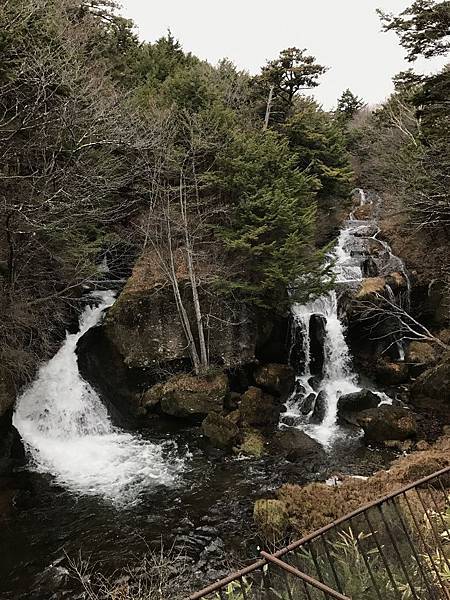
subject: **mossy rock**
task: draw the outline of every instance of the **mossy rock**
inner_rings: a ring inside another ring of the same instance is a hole
[[[222,415],[215,413],[210,413],[205,419],[202,424],[202,429],[204,433],[215,447],[225,449],[231,448],[236,441],[239,435],[239,430],[236,424]]]
[[[381,405],[380,407],[373,409],[362,411],[357,415],[356,420],[359,426],[363,428],[366,439],[370,441],[381,442],[388,440],[398,440],[402,441],[417,436],[417,419],[414,413],[408,409],[390,406],[391,405]]]
[[[281,411],[281,404],[270,395],[263,392],[260,388],[250,387],[242,396],[240,410],[242,421],[245,425],[262,427],[266,428],[273,427],[278,423]]]
[[[182,375],[173,377],[166,382],[163,387],[161,393],[161,409],[165,414],[176,417],[183,418],[205,416],[212,412],[220,413],[223,408],[224,401],[229,392],[228,378],[223,372],[215,375],[202,376]]]
[[[284,502],[274,499],[260,499],[255,502],[253,515],[255,524],[266,539],[272,541],[282,539],[286,534],[289,524],[288,513]]]
[[[262,433],[258,430],[252,429],[247,429],[242,434],[242,440],[240,446],[236,450],[240,453],[257,458],[262,457],[266,452],[266,440]]]

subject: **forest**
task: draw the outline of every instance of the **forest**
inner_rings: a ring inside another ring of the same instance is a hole
[[[299,508],[307,499],[300,485],[328,478],[341,467],[344,474],[369,475],[385,463],[380,450],[408,453],[449,433],[450,347],[450,64],[436,73],[420,75],[414,61],[448,55],[450,44],[450,1],[415,0],[399,15],[378,11],[381,30],[395,33],[411,68],[394,76],[394,92],[375,107],[345,86],[333,109],[324,109],[312,95],[331,65],[322,65],[303,46],[284,48],[253,75],[225,59],[214,65],[186,51],[170,30],[157,41],[142,41],[134,22],[121,16],[121,8],[113,0],[3,0],[0,6],[0,531],[4,504],[37,508],[30,497],[53,498],[47,474],[74,496],[60,501],[71,503],[80,489],[47,459],[44,481],[36,479],[41,466],[20,426],[26,399],[39,430],[59,439],[97,434],[135,436],[128,458],[140,453],[164,471],[189,459],[193,464],[189,493],[208,472],[220,512],[227,487],[243,488],[228,504],[244,514],[236,526],[253,536],[253,517],[258,527],[273,516],[257,514],[258,497],[275,494],[289,520],[276,542],[326,524],[313,514],[307,524]],[[162,574],[158,596],[153,578],[144,595],[122,594],[120,584],[88,584],[83,562],[74,561],[73,537],[52,541],[56,557],[61,548],[85,595],[49,596],[47,588],[25,597],[28,574],[7,598],[182,598],[177,565]],[[220,545],[210,562],[203,555],[185,563],[181,574],[197,587],[224,573],[224,551]],[[395,424],[395,432],[370,438],[370,426],[356,412],[381,411],[380,398],[390,400],[392,410],[364,416]],[[343,424],[364,429],[364,441],[348,433],[350,451],[321,437]],[[71,353],[42,393],[35,384],[51,373],[44,371],[72,342]],[[171,526],[187,518],[189,532],[217,527],[187,512],[169,516]],[[183,491],[167,499],[203,509],[207,488],[197,498]],[[32,454],[31,481],[15,483],[13,475]],[[130,461],[133,475],[118,492],[129,500],[141,467]],[[342,399],[356,394],[362,405],[341,417]],[[68,402],[50,423],[53,406],[44,402],[53,395]],[[430,460],[436,470],[449,465],[440,445]],[[233,565],[240,564],[243,549],[232,529]],[[340,503],[349,509],[367,493],[352,491]],[[95,472],[79,502],[96,494]],[[335,498],[324,500],[329,520],[335,519]],[[415,414],[403,438],[403,411]],[[110,514],[101,505],[81,508],[91,514]],[[120,459],[111,453],[110,469],[122,474]],[[100,410],[83,406],[98,393]],[[71,434],[54,432],[69,418]],[[232,456],[252,456],[241,469]],[[128,561],[121,557],[112,565],[121,572]],[[370,446],[371,459],[361,459],[361,448]],[[72,381],[68,374],[78,363],[80,374]],[[140,490],[139,501],[154,502]],[[93,298],[104,302],[97,314]],[[95,466],[99,450],[87,459]],[[348,229],[354,246],[346,247]],[[295,411],[291,399],[301,398]],[[86,450],[75,446],[77,458]]]

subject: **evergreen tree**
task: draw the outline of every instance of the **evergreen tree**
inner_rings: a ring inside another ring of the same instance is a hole
[[[230,207],[230,218],[217,227],[217,233],[225,248],[230,264],[231,278],[219,281],[219,287],[223,292],[239,296],[248,303],[273,310],[284,310],[289,302],[286,290],[297,281],[303,281],[297,292],[298,299],[305,300],[311,295],[323,292],[325,288],[322,266],[323,255],[314,249],[313,243],[315,220],[315,191],[321,186],[316,178],[301,172],[297,169],[298,157],[289,147],[289,141],[282,135],[270,132],[238,133],[230,146],[219,154],[216,170],[210,177],[210,181],[220,192],[221,199]]]
[[[446,54],[450,48],[450,1],[446,0],[439,2],[435,0],[415,0],[412,5],[397,16],[379,10],[378,12],[384,25],[384,31],[395,31],[400,38],[400,42],[407,52],[407,60],[414,61],[420,54],[427,58]]]
[[[347,122],[351,120],[365,105],[364,101],[360,98],[352,93],[350,89],[348,89],[343,92],[341,96],[338,100],[336,111],[336,117],[343,122]]]

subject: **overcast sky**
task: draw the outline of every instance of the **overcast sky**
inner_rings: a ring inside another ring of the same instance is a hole
[[[276,57],[281,49],[293,46],[304,48],[317,57],[318,62],[330,68],[313,94],[327,108],[332,108],[343,90],[349,88],[371,104],[381,102],[392,90],[391,76],[411,66],[403,59],[404,53],[394,33],[382,33],[376,7],[396,14],[411,4],[411,0],[291,0],[174,0],[121,0],[123,15],[133,19],[138,27],[140,38],[147,41],[154,41],[166,33],[169,28],[185,49],[214,64],[224,57],[231,59],[239,68],[257,73],[266,60]],[[446,62],[442,57],[428,61],[420,60],[414,65],[417,72],[428,72],[439,69]]]

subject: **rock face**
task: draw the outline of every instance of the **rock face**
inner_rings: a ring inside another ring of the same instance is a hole
[[[271,363],[267,365],[261,366],[256,369],[254,377],[257,385],[270,394],[282,399],[283,401],[287,399],[294,389],[295,379],[295,372],[289,365]]]
[[[239,430],[236,424],[222,415],[213,412],[208,414],[208,415],[202,424],[202,429],[204,433],[209,439],[213,445],[219,448],[228,449],[232,447],[237,440],[239,435]]]
[[[415,414],[406,409],[394,407],[387,405],[383,405],[377,408],[370,409],[360,412],[357,416],[356,420],[359,426],[363,428],[366,440],[377,442],[382,442],[386,440],[404,440],[414,437],[417,433],[417,420]]]
[[[290,461],[295,461],[303,459],[310,459],[313,457],[323,456],[324,452],[323,448],[319,443],[302,431],[294,427],[289,427],[276,432],[273,439],[272,444],[274,451],[282,454]]]
[[[413,401],[419,397],[430,398],[436,401],[446,404],[450,404],[450,353],[447,353],[438,365],[427,370],[418,378],[412,387],[411,392]]]
[[[128,368],[145,368],[189,359],[186,342],[172,290],[166,283],[164,275],[158,266],[160,262],[150,253],[140,259],[133,269],[133,273],[116,302],[108,313],[105,323],[106,334],[118,350]],[[249,313],[242,305],[236,308],[236,312],[232,314],[215,300],[213,295],[206,295],[200,299],[205,312],[216,317],[210,320],[209,339],[210,343],[209,352],[211,361],[225,366],[232,366],[255,361],[256,328]],[[177,275],[182,296],[191,322],[195,323],[194,314],[189,314],[192,307],[192,295],[183,257],[177,257],[179,265]],[[230,322],[240,322],[239,326],[230,326]]]
[[[181,418],[185,418],[205,416],[211,413],[219,413],[223,410],[223,405],[229,391],[228,380],[224,373],[210,376],[193,376],[184,374],[170,378],[164,385],[158,387],[156,394],[160,396],[160,404],[162,412],[168,415]]]
[[[24,458],[24,449],[19,434],[12,424],[12,418],[13,406],[15,399],[15,389],[12,382],[6,373],[0,369],[0,475],[7,473],[12,469],[13,465]]]
[[[325,359],[325,354],[324,347],[326,335],[326,319],[321,315],[312,315],[309,322],[310,350],[310,370],[313,375],[322,376]]]
[[[380,397],[369,390],[365,389],[349,394],[343,395],[339,398],[337,408],[338,416],[344,418],[350,414],[373,408],[377,408],[380,402]]]
[[[281,411],[281,404],[272,396],[263,392],[260,388],[251,387],[242,395],[240,407],[240,412],[242,421],[245,425],[262,427],[267,428],[271,428],[278,424]]]

